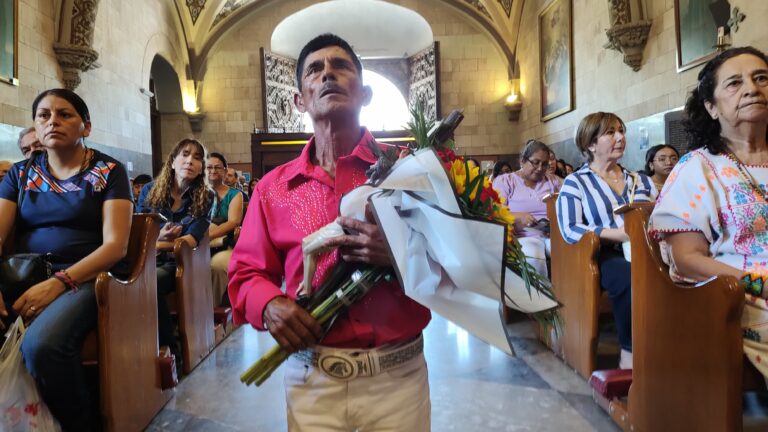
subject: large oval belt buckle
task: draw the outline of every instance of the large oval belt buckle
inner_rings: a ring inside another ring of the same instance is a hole
[[[357,362],[349,357],[335,353],[336,354],[321,355],[318,361],[318,366],[326,375],[339,380],[350,380],[355,378],[358,374]]]

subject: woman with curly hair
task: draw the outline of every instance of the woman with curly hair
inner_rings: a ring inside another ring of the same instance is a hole
[[[207,187],[204,169],[206,157],[206,149],[199,141],[192,139],[184,139],[175,145],[162,168],[158,178],[143,187],[137,206],[137,213],[159,213],[169,221],[161,228],[157,243],[157,249],[162,252],[157,258],[157,279],[159,342],[161,346],[169,346],[176,358],[180,359],[179,351],[174,335],[174,328],[166,298],[169,293],[175,290],[175,281],[176,265],[171,252],[177,239],[182,239],[195,248],[208,230],[210,222],[209,215],[213,199],[213,192]]]
[[[765,198],[768,180],[768,56],[753,47],[741,47],[724,51],[705,65],[698,75],[698,84],[686,101],[684,126],[688,135],[690,152],[682,157],[667,179],[651,218],[650,232],[660,241],[663,259],[669,266],[671,278],[678,282],[699,282],[718,275],[730,275],[746,281],[746,302],[742,319],[745,353],[758,370],[768,377],[768,344],[768,305],[758,297],[768,298],[764,285],[768,279],[768,203]]]

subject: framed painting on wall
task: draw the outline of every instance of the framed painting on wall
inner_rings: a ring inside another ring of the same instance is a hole
[[[15,85],[18,84],[17,78],[18,72],[18,0],[0,0],[0,81],[10,83]]]
[[[541,113],[541,121],[546,121],[573,110],[572,51],[572,9],[571,0],[552,0],[539,14],[538,18],[539,30],[539,45]]]
[[[677,66],[678,73],[704,63],[712,58],[717,50],[713,47],[717,40],[717,26],[715,22],[712,0],[675,0],[674,6],[675,18]]]

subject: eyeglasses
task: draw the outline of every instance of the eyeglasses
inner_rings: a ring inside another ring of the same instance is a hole
[[[225,169],[224,167],[216,166],[208,166],[207,165],[206,170],[211,171],[224,171]]]
[[[549,168],[551,162],[547,161],[542,161],[527,159],[528,162],[536,168],[539,169],[545,169]]]
[[[663,156],[662,156],[657,158],[653,159],[654,162],[665,163],[669,161],[673,163],[677,163],[679,161],[679,157],[675,156],[669,156],[671,157]]]

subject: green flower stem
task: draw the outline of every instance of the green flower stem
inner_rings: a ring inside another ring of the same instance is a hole
[[[345,298],[348,303],[356,302],[366,294],[369,288],[385,277],[389,270],[388,268],[371,268],[360,271],[358,280],[345,280],[338,290],[330,292],[322,288],[318,291],[328,292],[328,297],[321,302],[318,306],[311,311],[311,316],[317,320],[325,329],[325,324],[333,322],[332,320],[346,305],[340,298]],[[280,345],[275,345],[263,356],[240,376],[240,381],[248,385],[255,383],[258,387],[268,379],[275,370],[288,358],[289,354]]]

